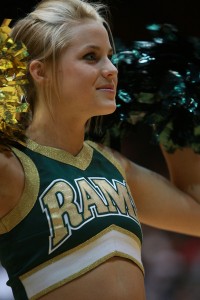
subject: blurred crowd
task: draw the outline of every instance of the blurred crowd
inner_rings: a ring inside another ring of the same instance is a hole
[[[146,271],[145,280],[147,295],[147,300],[200,300],[200,294],[200,239],[163,231],[157,230],[147,227],[143,228],[144,233],[143,260]]]
[[[7,279],[8,281],[7,274],[0,264],[0,300],[11,300],[15,299],[13,298],[11,289],[6,285]]]

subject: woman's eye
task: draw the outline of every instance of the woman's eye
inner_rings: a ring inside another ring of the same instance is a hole
[[[95,53],[89,53],[85,55],[84,58],[85,59],[89,61],[93,61],[97,60],[97,57]]]
[[[91,62],[99,61],[101,58],[101,56],[100,56],[95,53],[89,53],[85,55],[84,54],[84,59]],[[113,56],[112,54],[107,56],[109,60],[113,61],[112,60]]]

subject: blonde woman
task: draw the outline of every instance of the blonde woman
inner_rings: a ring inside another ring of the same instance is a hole
[[[8,272],[9,282],[16,300],[36,299],[45,300],[81,300],[112,300],[145,299],[144,272],[141,257],[142,234],[140,222],[164,229],[200,236],[200,206],[198,169],[199,157],[187,149],[166,157],[172,179],[178,188],[160,176],[133,163],[118,153],[89,141],[84,141],[85,131],[91,118],[113,113],[116,108],[117,70],[111,61],[113,48],[110,30],[102,14],[104,6],[77,0],[44,0],[26,17],[16,23],[12,31],[12,39],[22,41],[26,46],[30,55],[27,94],[32,110],[32,120],[26,134],[28,138],[25,146],[20,145],[3,147],[0,155],[0,260]]]

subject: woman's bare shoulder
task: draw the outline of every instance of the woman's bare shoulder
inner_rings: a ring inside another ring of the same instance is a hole
[[[9,212],[17,203],[23,190],[24,182],[24,174],[23,169],[19,161],[11,150],[8,146],[0,145],[0,218],[1,218]]]

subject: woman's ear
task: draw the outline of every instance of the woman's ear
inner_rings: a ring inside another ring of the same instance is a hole
[[[31,75],[35,82],[37,82],[39,84],[46,82],[48,78],[46,75],[45,68],[45,66],[43,62],[37,60],[33,60],[30,64],[29,67],[29,71]]]

